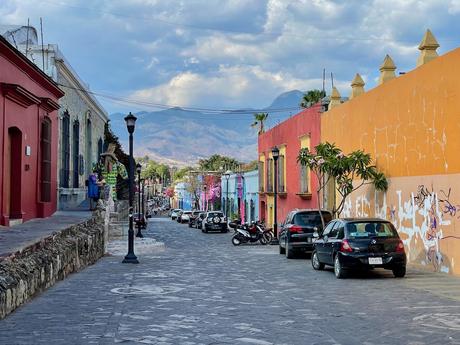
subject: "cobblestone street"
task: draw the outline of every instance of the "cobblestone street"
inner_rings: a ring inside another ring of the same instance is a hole
[[[230,242],[231,234],[211,233],[205,234],[164,218],[151,219],[146,235],[163,242],[165,246],[155,246],[139,255],[140,265],[121,264],[122,256],[114,255],[104,257],[96,264],[60,282],[0,322],[0,344],[212,344],[428,344],[460,344],[460,303],[457,299],[439,296],[422,289],[424,278],[429,279],[430,274],[410,271],[405,279],[395,279],[391,272],[376,271],[369,274],[353,276],[345,280],[337,280],[331,270],[315,272],[306,258],[289,260],[278,254],[278,246],[244,245],[235,248]]]

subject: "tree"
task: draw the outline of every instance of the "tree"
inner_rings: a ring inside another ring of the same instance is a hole
[[[340,149],[333,144],[327,142],[318,144],[315,148],[316,152],[312,152],[307,148],[302,148],[299,152],[297,160],[300,164],[308,167],[317,177],[318,183],[317,194],[319,209],[322,209],[320,193],[332,179],[334,182],[335,190],[341,197],[339,204],[335,200],[333,207],[332,212],[335,217],[340,215],[343,210],[346,199],[350,194],[365,185],[373,184],[376,190],[386,191],[388,188],[388,182],[384,174],[378,171],[375,165],[371,165],[372,161],[370,154],[366,154],[361,150],[352,151],[349,155],[345,155]],[[322,213],[320,212],[322,224],[324,229],[324,221]],[[353,182],[358,180],[361,181],[355,184]]]
[[[259,127],[258,135],[259,133],[259,135],[264,132],[264,123],[267,119],[268,117],[268,113],[264,113],[263,112],[259,113],[255,113],[254,116],[254,121],[251,125],[251,127],[255,127],[258,125]]]
[[[199,204],[201,195],[202,185],[203,185],[196,174],[190,174],[185,177],[186,187],[186,189],[192,196],[194,203],[193,207],[196,209],[199,209]]]
[[[242,166],[242,170],[245,171],[252,171],[258,169],[259,160],[254,160],[247,163],[244,163]]]
[[[313,89],[308,91],[304,94],[302,99],[300,105],[303,108],[308,108],[313,105],[317,103],[323,98],[327,95],[326,94],[324,90]]]
[[[200,170],[205,171],[220,171],[222,167],[222,169],[234,169],[241,164],[235,159],[227,156],[222,156],[218,154],[215,154],[210,157],[206,159],[200,159],[198,162]]]

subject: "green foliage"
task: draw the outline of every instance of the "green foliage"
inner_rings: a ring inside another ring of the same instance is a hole
[[[199,165],[199,169],[203,171],[220,171],[221,169],[224,171],[228,169],[235,170],[240,164],[236,159],[226,156],[222,156],[218,154],[215,154],[210,157],[206,159],[200,159],[198,163]]]
[[[192,169],[193,171],[192,167],[184,167],[174,173],[174,181],[181,180],[185,180],[183,179],[187,176]]]
[[[300,105],[303,108],[307,108],[317,103],[323,98],[327,95],[326,94],[324,90],[313,89],[308,91],[304,94],[302,99]]]
[[[364,185],[369,184],[373,184],[376,190],[386,191],[388,188],[388,182],[384,174],[378,171],[376,166],[372,165],[372,160],[370,155],[361,150],[352,151],[349,155],[345,155],[342,151],[333,144],[327,142],[318,144],[315,148],[315,152],[310,151],[307,147],[300,150],[297,160],[300,164],[308,167],[318,177],[318,188],[317,192],[319,201],[319,193],[328,184],[331,179],[335,182],[336,191],[341,195],[342,199],[338,205],[334,205],[333,213],[338,216],[343,210],[347,196]],[[357,179],[361,182],[353,184]]]
[[[142,178],[150,178],[169,179],[170,177],[169,167],[167,165],[158,163],[158,162],[151,160],[147,157],[147,159],[144,158],[136,159],[136,161],[146,163],[146,168],[145,166],[141,173]]]
[[[252,162],[246,163],[242,165],[242,171],[251,171],[256,170],[258,169],[259,161],[257,160],[253,160]]]
[[[264,132],[264,124],[267,119],[269,114],[267,113],[263,113],[263,112],[261,113],[255,113],[254,116],[254,121],[251,125],[251,127],[254,127],[259,126],[259,130],[258,133],[259,135]]]

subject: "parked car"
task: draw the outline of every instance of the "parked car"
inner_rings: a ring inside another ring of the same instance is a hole
[[[297,209],[290,212],[287,216],[285,221],[281,225],[278,238],[279,238],[279,254],[286,254],[286,258],[293,258],[297,253],[302,252],[312,253],[313,249],[313,243],[314,241],[313,234],[315,230],[321,232],[322,228],[321,218],[318,209]],[[325,224],[329,223],[332,218],[332,214],[328,211],[323,210],[322,212]]]
[[[333,220],[327,225],[324,231],[314,243],[314,250],[312,254],[312,265],[315,270],[322,270],[326,264],[334,267],[334,273],[337,278],[345,278],[348,270],[361,269],[384,268],[392,271],[395,277],[404,277],[406,272],[406,263],[407,261],[403,243],[400,238],[395,228],[391,222],[382,219],[366,218],[349,218]]]
[[[180,209],[173,209],[171,212],[171,218],[172,220],[176,220],[178,215],[180,211],[183,211]]]
[[[197,222],[199,214],[203,212],[202,210],[194,210],[189,217],[189,221],[188,223],[189,227],[196,227]]]
[[[188,223],[191,215],[192,213],[192,211],[185,211],[181,214],[180,219],[180,223]]]
[[[203,220],[206,218],[207,212],[203,212],[201,213],[200,213],[195,221],[195,227],[198,229],[202,229]]]
[[[213,230],[214,231],[227,232],[228,230],[227,224],[227,220],[223,213],[219,211],[211,211],[206,213],[205,217],[202,221],[202,225],[201,230],[206,233],[209,231]]]

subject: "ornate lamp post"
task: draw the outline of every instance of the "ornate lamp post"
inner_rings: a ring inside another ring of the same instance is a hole
[[[141,171],[142,167],[140,163],[139,162],[136,166],[136,170],[138,178],[138,211],[137,226],[138,230],[136,236],[137,237],[142,238],[144,237],[141,231],[142,222],[141,221]]]
[[[129,178],[128,176],[129,184],[129,219],[128,242],[128,252],[123,261],[123,263],[139,263],[138,259],[134,253],[134,241],[133,218],[133,205],[134,169],[133,146],[133,133],[135,129],[135,123],[137,119],[131,112],[124,118],[126,123],[129,136]]]
[[[232,171],[231,170],[227,170],[224,174],[224,176],[226,180],[226,191],[225,208],[225,216],[228,220],[228,213],[229,195],[229,190],[228,192],[229,186],[229,178],[232,173]]]
[[[277,220],[277,203],[278,181],[278,168],[277,170],[278,165],[277,163],[279,156],[279,150],[275,145],[272,150],[272,155],[274,162],[274,218],[273,227],[274,235],[273,240],[270,244],[278,244]]]
[[[203,186],[204,192],[204,211],[207,212],[207,195],[206,190],[207,192],[207,186],[205,185]]]

